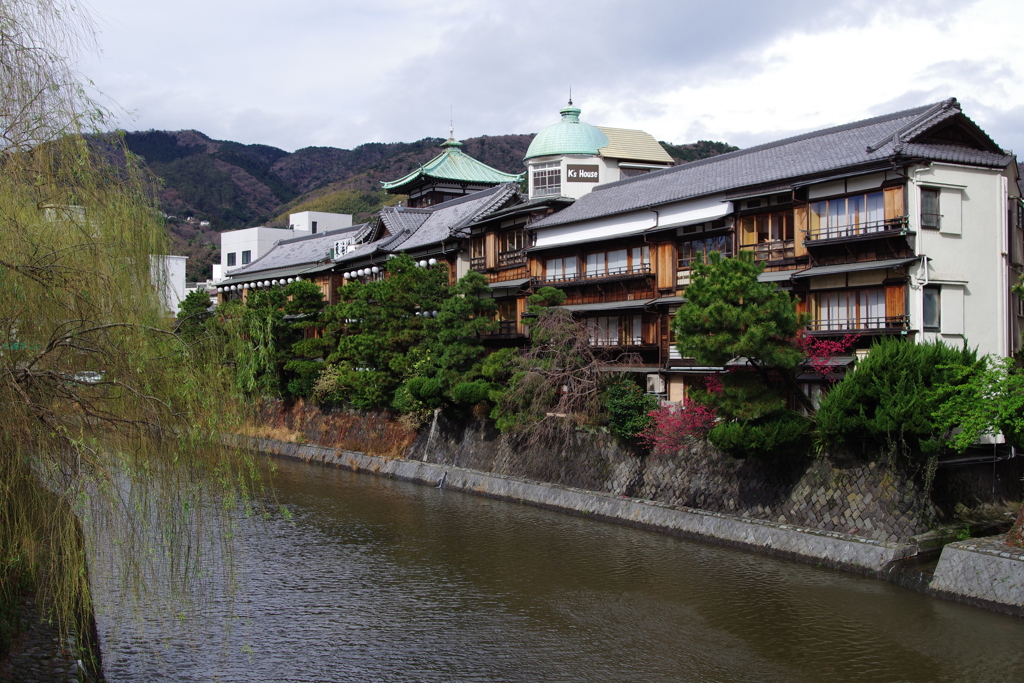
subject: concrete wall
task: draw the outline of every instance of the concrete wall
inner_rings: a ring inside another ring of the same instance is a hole
[[[935,595],[1013,614],[1024,615],[1024,549],[1005,546],[1005,535],[981,539],[972,539],[950,544],[944,547],[929,588]]]
[[[243,267],[242,252],[249,251],[251,256],[251,263],[266,254],[279,241],[308,234],[307,232],[265,227],[261,226],[225,232],[221,233],[221,254],[220,273],[222,277],[226,277],[231,271]],[[228,253],[235,254],[235,265],[228,266]]]
[[[311,233],[321,234],[326,231],[352,227],[352,216],[348,214],[308,211],[289,214],[289,223],[291,228],[302,233]],[[314,221],[316,225],[316,231],[312,230]]]
[[[907,542],[930,529],[937,521],[951,517],[958,504],[980,509],[995,502],[1020,500],[1023,495],[1024,457],[998,463],[995,474],[990,463],[938,470],[931,495],[925,494],[915,480],[863,460],[823,457],[788,466],[727,457],[706,444],[673,456],[639,457],[608,434],[575,432],[562,447],[519,447],[486,422],[452,423],[439,417],[434,429],[424,429],[406,457],[471,469],[692,508],[890,542]]]

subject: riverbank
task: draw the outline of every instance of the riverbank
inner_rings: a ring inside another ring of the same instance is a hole
[[[34,597],[25,595],[21,610],[21,630],[12,643],[10,650],[0,663],[0,680],[10,683],[80,683],[99,680],[89,672],[81,659],[82,651],[75,633],[65,634],[62,638],[60,630],[54,622],[41,617]]]
[[[264,439],[251,439],[252,447],[266,455],[387,477],[570,513],[766,554],[888,580],[933,596],[1024,617],[1024,554],[1015,552],[980,552],[958,545],[945,547],[933,574],[918,571],[915,579],[906,575],[916,571],[900,566],[918,555],[918,544],[871,539],[855,535],[695,509],[448,465],[398,458],[386,458],[353,451]],[[987,590],[981,575],[999,582],[999,590]],[[969,553],[966,560],[958,554]]]

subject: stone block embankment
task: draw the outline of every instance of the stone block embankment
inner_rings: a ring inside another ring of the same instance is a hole
[[[1004,535],[986,538],[971,539],[946,545],[943,550],[929,587],[936,595],[1024,617],[1024,549],[1007,547]]]

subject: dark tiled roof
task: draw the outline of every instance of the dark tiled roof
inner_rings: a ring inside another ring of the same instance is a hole
[[[231,278],[282,268],[291,268],[302,265],[309,265],[330,259],[329,253],[337,239],[350,236],[354,237],[364,232],[365,224],[359,224],[350,227],[283,240],[278,243],[260,258],[242,267],[228,271],[225,276]]]
[[[417,218],[418,225],[408,238],[389,247],[395,251],[408,251],[436,244],[454,237],[468,237],[468,233],[464,234],[463,228],[504,205],[508,200],[517,196],[516,184],[512,183],[503,183],[492,188],[458,198],[424,209],[417,210],[429,212],[427,216],[422,222]],[[395,210],[391,213],[403,213],[410,210],[399,211]],[[397,207],[384,207],[388,209],[397,209]],[[382,210],[382,219],[386,213]]]
[[[962,115],[958,102],[953,98],[941,102],[817,131],[600,186],[576,201],[573,205],[534,224],[533,228],[542,228],[617,214],[690,198],[794,179],[826,175],[842,169],[882,165],[897,156],[914,157],[999,168],[1009,163],[1012,157],[999,153],[946,144],[915,142],[915,138],[951,118]],[[965,122],[987,139],[986,135],[964,116]]]

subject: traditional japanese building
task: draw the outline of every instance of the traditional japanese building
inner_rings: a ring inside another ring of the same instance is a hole
[[[462,144],[451,136],[441,145],[442,153],[400,179],[383,183],[383,187],[388,193],[409,195],[408,206],[412,208],[428,207],[504,183],[518,183],[522,176],[505,173],[486,165],[463,152]]]
[[[394,254],[407,253],[419,263],[431,265],[441,262],[448,264],[452,283],[470,270],[470,259],[467,247],[470,235],[470,226],[497,212],[504,210],[523,201],[515,183],[502,184],[428,207],[383,207],[374,225],[372,240],[338,250],[334,258],[343,282],[373,278],[381,275],[385,261]]]
[[[343,284],[343,278],[336,271],[334,257],[339,245],[357,245],[369,238],[373,229],[373,224],[359,224],[315,234],[307,234],[279,241],[262,256],[238,268],[229,270],[224,280],[216,284],[220,301],[232,299],[244,299],[249,290],[283,287],[297,279],[314,281],[320,288],[327,304],[337,303],[337,288]]]
[[[966,343],[985,353],[1008,357],[1020,349],[1024,307],[1011,288],[1024,268],[1024,224],[1015,158],[1003,150],[950,100],[815,132],[595,187],[568,207],[531,225],[530,269],[535,283],[566,287],[570,307],[591,320],[593,345],[636,349],[659,364],[669,400],[682,400],[687,376],[710,371],[676,354],[667,326],[669,316],[683,304],[692,262],[715,250],[729,256],[745,249],[766,267],[759,279],[791,291],[811,318],[808,334],[826,336],[859,335],[858,348],[865,349],[877,335],[899,335],[918,340],[940,339],[955,345]]]
[[[613,274],[610,278],[584,277],[582,269],[577,269],[568,252],[558,254],[569,259],[559,275],[545,273],[528,254],[537,247],[532,226],[572,204],[575,199],[604,184],[626,177],[632,177],[671,166],[674,161],[653,137],[643,131],[598,127],[579,120],[580,110],[570,104],[561,111],[562,120],[542,130],[533,140],[524,159],[529,174],[529,198],[504,210],[490,215],[471,227],[470,264],[473,269],[486,275],[498,304],[499,330],[489,337],[492,345],[525,343],[527,331],[522,319],[526,306],[526,297],[540,287],[547,285],[565,288],[568,295],[567,305],[571,307],[596,301],[591,280],[602,279],[601,286],[629,290],[624,296],[632,297],[638,291],[651,291],[649,274],[639,264],[635,272],[615,262],[608,266]],[[655,358],[650,361],[656,372],[658,363]],[[656,343],[651,341],[650,350],[657,352]],[[644,256],[636,255],[638,265]]]

